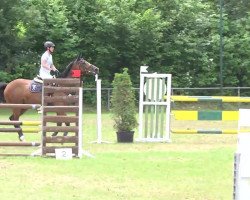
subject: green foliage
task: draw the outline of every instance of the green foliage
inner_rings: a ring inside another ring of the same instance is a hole
[[[135,105],[135,96],[134,92],[130,78],[130,76],[128,73],[128,69],[124,68],[122,73],[116,73],[113,82],[112,81],[113,90],[111,98],[111,110],[113,114],[113,118],[115,122],[114,127],[117,131],[131,131],[137,126],[137,122],[136,115],[137,111]]]
[[[22,42],[19,38],[20,31],[16,29],[19,23],[20,19],[23,16],[21,10],[19,9],[20,3],[20,1],[16,0],[11,0],[9,1],[1,1],[0,10],[0,42],[1,40],[0,47],[0,70],[8,72],[11,72],[11,68],[17,64],[15,57],[17,54],[22,44]],[[0,77],[0,82],[2,80],[1,79],[8,80],[8,78],[12,75],[7,75],[7,77]]]
[[[9,82],[9,78],[7,77],[9,77],[7,72],[1,71],[0,72],[1,82],[7,82],[5,83]]]

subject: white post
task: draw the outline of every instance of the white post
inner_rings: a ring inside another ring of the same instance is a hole
[[[139,104],[139,135],[138,139],[141,140],[143,137],[143,109],[143,100],[144,90],[143,92],[144,84],[144,78],[143,73],[147,73],[148,72],[147,70],[148,66],[141,66],[140,69],[140,88],[139,93],[140,91]]]
[[[96,92],[97,102],[97,142],[98,144],[102,143],[102,126],[101,111],[101,80],[99,79],[97,80],[96,81],[96,86],[97,94]]]
[[[99,143],[97,144],[106,143],[110,143],[112,142],[104,141],[102,139],[102,125],[101,108],[101,79],[98,79],[98,75],[95,76],[96,86],[96,90],[97,106],[97,140],[95,141],[90,142],[93,143]]]
[[[250,134],[248,133],[242,134],[240,133],[238,137],[238,148],[237,152],[240,156],[239,161],[238,167],[239,165],[238,171],[237,184],[236,198],[234,199],[239,200],[249,200],[250,198],[250,170],[249,172],[250,166],[250,155],[249,150],[250,150],[249,146],[250,138]]]
[[[83,134],[82,123],[83,117],[82,119],[82,114],[83,98],[83,94],[82,87],[80,87],[79,90],[79,105],[78,120],[78,128],[79,126],[78,133],[78,157],[81,158],[83,153],[82,144],[83,146],[83,140],[82,142],[83,138],[82,136]]]
[[[166,116],[167,114],[166,121],[166,132],[167,134],[165,140],[169,142],[171,141],[170,131],[171,115],[171,89],[172,79],[172,75],[170,74],[168,74],[167,81],[167,95],[166,100],[167,104],[166,109]]]
[[[238,131],[238,142],[237,151],[235,155],[235,160],[234,167],[235,165],[234,182],[234,200],[249,200],[250,198],[250,145],[249,147],[250,139],[250,132],[247,131],[246,128],[249,128],[250,124],[250,109],[239,109]]]

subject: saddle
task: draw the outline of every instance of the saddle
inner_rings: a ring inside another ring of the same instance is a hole
[[[32,81],[29,87],[30,92],[34,93],[38,93],[42,92],[42,88],[43,80],[38,74]]]
[[[42,92],[42,87],[43,81],[42,77],[39,76],[41,75],[37,75],[32,81],[29,87],[30,92],[34,93],[38,93]],[[52,78],[56,78],[56,75],[55,74],[51,75],[54,77]],[[55,73],[59,74],[58,72]]]

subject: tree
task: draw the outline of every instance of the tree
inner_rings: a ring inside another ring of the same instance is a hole
[[[0,18],[0,30],[1,28],[0,37],[1,42],[0,45],[0,81],[7,82],[13,78],[19,75],[20,75],[20,71],[15,74],[13,73],[16,66],[17,68],[20,62],[18,58],[19,58],[21,49],[22,49],[22,39],[21,30],[19,25],[20,19],[23,16],[20,7],[22,7],[21,2],[17,0],[3,0],[5,1],[1,1]]]

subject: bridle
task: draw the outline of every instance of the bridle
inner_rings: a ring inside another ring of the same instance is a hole
[[[91,64],[87,61],[85,59],[81,58],[78,55],[78,58],[71,62],[66,68],[60,75],[59,77],[61,78],[72,77],[81,77],[81,78],[86,74],[91,74],[95,75],[99,73],[99,68]]]
[[[75,61],[77,64],[77,68],[74,69],[82,71],[81,72],[81,76],[85,75],[83,74],[86,73],[93,73],[93,70],[90,69],[94,69],[94,66],[93,65],[89,63],[85,60],[82,58],[79,60]]]

